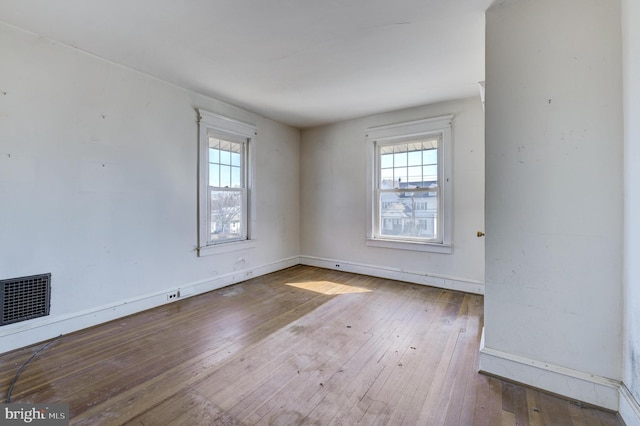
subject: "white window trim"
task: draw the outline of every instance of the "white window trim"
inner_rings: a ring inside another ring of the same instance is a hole
[[[255,185],[255,177],[252,169],[255,164],[255,142],[257,134],[256,126],[203,110],[198,110],[199,136],[198,167],[198,256],[204,256],[223,253],[255,247],[254,239],[256,218],[255,211],[255,195],[253,189]],[[208,188],[208,151],[209,143],[208,136],[209,130],[222,135],[227,135],[247,140],[245,172],[247,198],[246,217],[246,229],[247,235],[245,240],[235,240],[213,244],[207,244],[208,238],[207,214],[209,193]]]
[[[366,133],[367,163],[367,186],[366,199],[367,207],[366,224],[367,228],[366,239],[366,246],[449,254],[453,252],[452,235],[452,207],[453,203],[452,154],[452,126],[453,114],[439,117],[369,128]],[[441,188],[442,242],[420,242],[376,237],[375,229],[377,225],[376,214],[377,210],[376,187],[377,166],[376,144],[392,142],[414,137],[418,137],[435,134],[441,135],[442,141],[442,155],[439,159],[439,179]]]

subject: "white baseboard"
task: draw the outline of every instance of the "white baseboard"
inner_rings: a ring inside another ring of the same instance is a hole
[[[632,395],[624,383],[620,387],[619,391],[620,395],[619,413],[627,426],[640,426],[640,404]]]
[[[56,337],[62,334],[66,334],[113,320],[162,305],[244,281],[248,279],[290,267],[299,264],[298,255],[290,258],[252,268],[236,271],[209,279],[188,283],[178,288],[173,287],[165,290],[132,298],[70,314],[42,317],[31,320],[2,327],[0,331],[0,353],[6,352]],[[177,290],[180,290],[181,297],[170,302],[167,301],[167,293]]]
[[[337,270],[384,278],[426,285],[452,290],[456,290],[470,293],[484,295],[484,282],[456,277],[434,274],[426,274],[421,272],[407,271],[395,268],[349,262],[340,260],[301,255],[299,259],[301,264],[305,265]]]
[[[479,371],[544,390],[576,400],[615,411],[619,411],[619,391],[621,383],[615,380],[535,360],[491,348],[484,346],[484,333],[481,343]]]

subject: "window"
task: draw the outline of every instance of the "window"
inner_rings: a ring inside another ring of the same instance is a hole
[[[212,254],[251,246],[251,235],[252,209],[251,190],[252,186],[251,159],[250,155],[257,131],[254,126],[201,110],[199,121],[199,234],[198,249],[199,255]]]
[[[367,196],[369,207],[367,245],[444,253],[451,253],[451,121],[453,116],[441,117],[372,128],[367,130],[367,146],[369,161],[368,179],[369,187]]]

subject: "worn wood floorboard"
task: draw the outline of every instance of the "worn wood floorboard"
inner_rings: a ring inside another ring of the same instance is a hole
[[[477,373],[478,349],[483,321],[483,300],[480,296],[305,266],[297,266],[212,292],[176,302],[59,338],[26,366],[13,391],[12,402],[69,402],[72,424],[89,425],[429,425],[623,425],[618,415],[572,403],[545,393]],[[43,343],[0,355],[0,395],[4,400],[10,383],[19,368]]]

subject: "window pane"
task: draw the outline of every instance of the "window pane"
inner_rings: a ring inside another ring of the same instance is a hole
[[[212,186],[216,187],[220,186],[219,177],[219,165],[215,164],[209,164],[209,186]]]
[[[421,150],[419,151],[410,151],[408,154],[408,165],[411,166],[415,166],[422,165],[422,152]]]
[[[380,175],[381,180],[380,183],[380,188],[385,189],[393,188],[394,187],[393,182],[394,177],[393,176],[393,168],[388,168],[386,169],[382,169]]]
[[[230,187],[231,185],[231,167],[225,165],[221,165],[220,168],[220,187]]]
[[[224,240],[241,238],[244,233],[242,227],[243,222],[242,217],[243,191],[222,191],[210,190],[210,222],[211,226],[210,233],[210,241],[215,242]]]
[[[379,205],[381,206],[379,220],[381,236],[411,238],[418,238],[430,240],[437,240],[437,216],[438,200],[437,193],[416,193],[402,191],[404,192],[384,192],[380,193]]]
[[[227,150],[222,150],[220,153],[220,163],[223,164],[227,165],[231,164],[231,153]]]
[[[407,153],[405,152],[401,152],[394,154],[394,166],[397,167],[403,167],[407,165]]]
[[[210,148],[209,151],[209,162],[214,163],[219,163],[219,151],[218,149]]]
[[[239,152],[232,152],[231,155],[231,162],[230,164],[234,166],[238,166],[238,168],[241,164],[241,156]]]
[[[408,167],[408,183],[412,186],[422,187],[423,186],[422,181],[422,166],[411,166],[413,167]]]
[[[393,167],[393,154],[382,154],[381,157],[381,167],[384,168],[388,168]]]
[[[234,188],[238,188],[242,187],[241,176],[241,171],[240,167],[231,167],[231,184],[230,186]]]
[[[394,171],[394,175],[395,187],[405,187],[408,179],[407,178],[407,168],[405,167],[403,168],[395,168]]]
[[[426,151],[424,153],[424,164],[437,164],[437,149],[430,149]]]
[[[430,165],[428,166],[424,166],[423,168],[424,180],[428,182],[432,182],[437,181],[437,166],[435,165]]]

